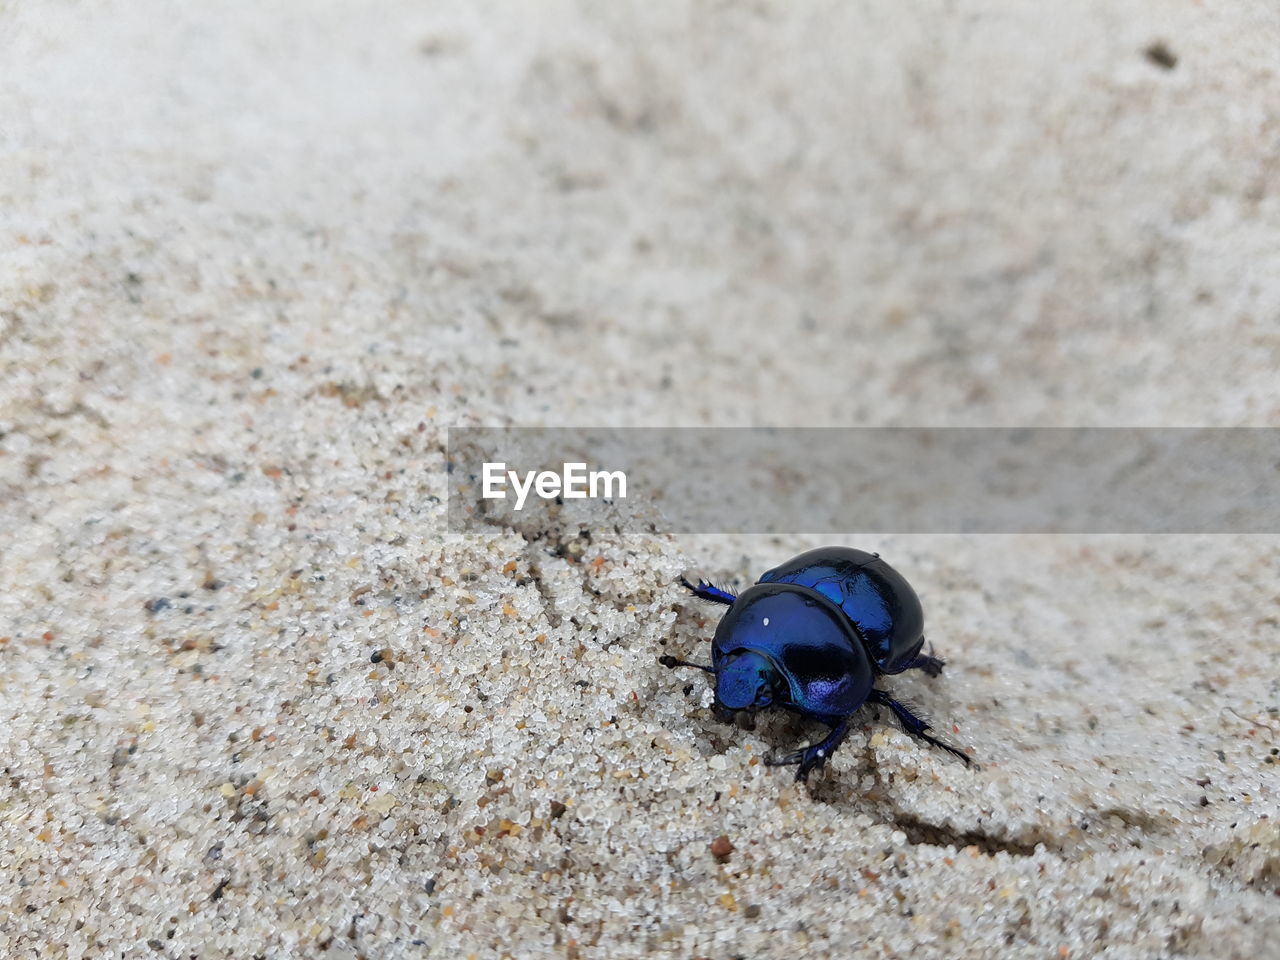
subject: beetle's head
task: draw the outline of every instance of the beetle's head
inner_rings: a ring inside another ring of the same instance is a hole
[[[777,668],[768,657],[751,650],[743,650],[727,655],[717,667],[714,711],[722,720],[735,723],[744,729],[751,729],[755,726],[753,716],[756,711],[773,705],[773,687],[778,677]]]

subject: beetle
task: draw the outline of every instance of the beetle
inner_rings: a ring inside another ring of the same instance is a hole
[[[714,712],[721,719],[751,730],[757,711],[775,706],[824,723],[832,729],[823,741],[765,763],[774,766],[798,764],[796,781],[804,781],[813,769],[821,768],[849,731],[853,714],[866,702],[888,707],[906,732],[957,756],[968,765],[972,760],[962,751],[927,734],[931,726],[874,684],[880,677],[915,668],[938,677],[946,661],[924,653],[923,614],[919,599],[906,579],[876,554],[845,547],[821,547],[801,554],[765,573],[756,584],[737,596],[701,580],[695,584],[681,576],[680,583],[699,598],[729,607],[715,630],[710,667],[664,655],[659,662],[668,667],[691,666],[715,676]]]

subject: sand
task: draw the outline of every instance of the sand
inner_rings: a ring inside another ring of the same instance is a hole
[[[450,425],[1274,425],[1280,412],[1275,245],[1280,219],[1280,20],[1272,5],[1096,1],[1052,8],[1030,3],[526,5],[15,3],[0,8],[0,957],[1267,957],[1280,937],[1280,543],[1275,536],[613,536],[570,529],[454,535],[446,530],[444,446]],[[824,541],[878,550],[917,586],[945,674],[886,683],[981,763],[977,770],[913,741],[872,709],[808,787],[760,761],[822,732],[779,717],[748,733],[715,721],[705,679],[664,670],[662,653],[703,657],[718,614],[674,584],[689,569],[741,588],[779,560]]]

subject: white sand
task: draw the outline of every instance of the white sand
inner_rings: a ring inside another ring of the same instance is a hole
[[[9,3],[0,12],[0,956],[331,957],[1264,957],[1280,938],[1280,545],[1275,537],[864,537],[919,589],[946,674],[889,684],[983,762],[977,772],[915,743],[872,713],[807,790],[757,760],[820,732],[779,719],[749,734],[715,722],[705,681],[659,667],[662,652],[700,653],[718,614],[684,599],[672,581],[688,566],[743,584],[815,538],[601,538],[584,543],[575,563],[553,555],[563,538],[444,536],[443,430],[451,424],[1276,424],[1279,292],[1274,266],[1280,215],[1280,16],[1271,3],[1084,2],[1056,7],[984,1],[854,9],[852,4],[508,4],[491,13],[414,4]],[[1158,40],[1178,59],[1168,70],[1142,54]],[[720,864],[709,845],[724,834],[734,849]]]

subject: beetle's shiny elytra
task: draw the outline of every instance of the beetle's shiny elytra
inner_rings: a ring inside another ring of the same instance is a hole
[[[756,584],[737,596],[703,582],[680,581],[699,598],[729,606],[714,635],[711,667],[664,656],[660,662],[670,667],[694,666],[716,676],[715,709],[718,716],[749,728],[756,711],[776,706],[828,724],[832,731],[822,742],[768,762],[772,765],[798,764],[797,780],[804,780],[812,769],[821,767],[847,734],[853,713],[867,701],[889,707],[907,732],[971,762],[962,751],[927,734],[930,725],[874,685],[878,677],[915,668],[937,677],[945,661],[923,654],[923,615],[919,599],[905,578],[877,555],[846,547],[825,547],[806,552],[765,573]]]

